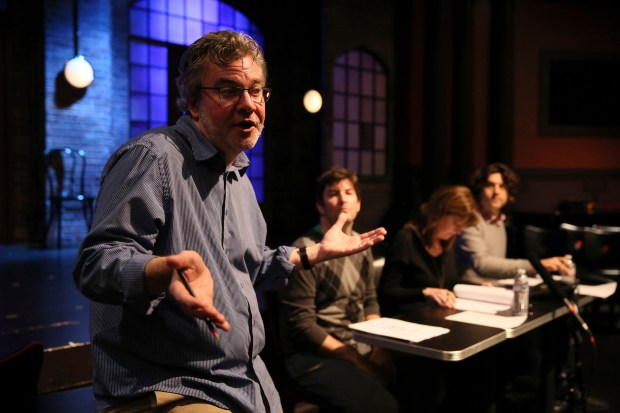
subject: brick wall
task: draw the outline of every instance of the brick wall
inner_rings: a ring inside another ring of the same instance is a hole
[[[68,146],[85,150],[87,159],[86,182],[87,192],[95,195],[98,191],[100,171],[113,150],[128,139],[129,129],[127,65],[127,2],[123,0],[108,1],[100,0],[78,0],[78,23],[79,29],[78,52],[86,57],[94,68],[95,82],[83,91],[77,91],[66,84],[62,73],[65,61],[74,56],[73,2],[68,0],[45,0],[45,148]],[[80,210],[63,214],[62,245],[78,245],[86,232],[86,226]],[[56,230],[54,225],[48,235],[48,245],[56,241]]]

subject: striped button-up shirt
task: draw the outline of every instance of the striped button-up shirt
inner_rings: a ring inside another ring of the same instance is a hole
[[[192,396],[235,412],[280,412],[280,399],[259,353],[264,345],[264,330],[254,289],[270,289],[284,286],[294,266],[288,261],[292,247],[266,248],[266,226],[246,171],[250,160],[242,153],[227,170],[223,158],[200,133],[188,117],[183,117],[173,126],[151,130],[129,141],[113,154],[103,170],[92,229],[81,245],[74,271],[74,278],[79,289],[92,300],[90,327],[95,372],[93,386],[98,409],[156,390]],[[195,250],[200,254],[214,278],[214,304],[230,323],[231,331],[222,333],[219,341],[213,337],[204,321],[186,316],[165,292],[156,298],[145,294],[144,266],[152,257],[174,254],[183,250]]]

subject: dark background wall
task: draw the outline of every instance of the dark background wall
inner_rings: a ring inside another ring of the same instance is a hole
[[[504,161],[518,170],[523,182],[518,209],[524,212],[552,214],[560,202],[567,199],[596,201],[601,209],[617,207],[620,202],[620,136],[544,134],[539,131],[541,50],[620,53],[620,14],[617,2],[597,0],[505,0],[459,0],[367,1],[341,0],[294,2],[279,0],[233,1],[229,3],[247,15],[262,29],[274,95],[268,106],[267,117],[264,214],[270,228],[269,243],[289,242],[317,220],[311,195],[315,177],[330,164],[331,68],[336,56],[354,47],[369,51],[382,61],[389,78],[388,90],[389,174],[384,179],[362,180],[364,209],[357,226],[361,231],[380,224],[395,228],[412,205],[421,201],[439,184],[462,182],[473,167],[492,161]],[[89,152],[88,181],[95,191],[103,164],[113,149],[129,138],[127,52],[129,0],[80,0],[80,50],[95,66],[96,80],[81,96],[71,95],[61,86],[63,62],[73,55],[72,0],[51,0],[32,2],[7,0],[0,6],[0,243],[38,243],[42,240],[46,207],[40,155],[45,147],[73,142]],[[307,114],[300,103],[306,90],[313,88],[323,91],[325,107],[319,114]],[[78,212],[68,218],[62,235],[68,243],[78,243],[86,230]]]

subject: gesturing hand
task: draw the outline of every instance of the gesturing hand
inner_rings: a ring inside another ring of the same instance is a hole
[[[353,254],[363,251],[384,240],[387,232],[384,228],[378,228],[359,235],[349,235],[341,231],[347,220],[347,214],[343,212],[339,216],[336,222],[325,234],[319,245],[320,249],[317,256],[318,262]]]
[[[169,294],[175,299],[184,313],[192,317],[210,320],[215,326],[225,331],[229,331],[230,327],[224,316],[214,307],[213,302],[214,286],[211,274],[199,254],[193,251],[184,251],[178,254],[166,257],[166,263],[173,273],[168,289]],[[179,277],[178,270],[183,270],[195,296],[192,296]]]

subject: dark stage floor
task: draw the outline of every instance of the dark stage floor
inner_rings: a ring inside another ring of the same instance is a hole
[[[0,356],[7,354],[29,341],[39,340],[47,349],[88,342],[88,300],[77,291],[72,280],[71,271],[76,252],[76,248],[52,249],[40,249],[23,246],[0,246]],[[609,413],[620,413],[620,329],[618,325],[611,326],[607,318],[583,312],[597,339],[597,349],[583,348],[584,375],[588,391],[592,395],[607,401],[610,407]],[[93,407],[91,386],[39,396],[38,413],[72,413],[93,412]]]

